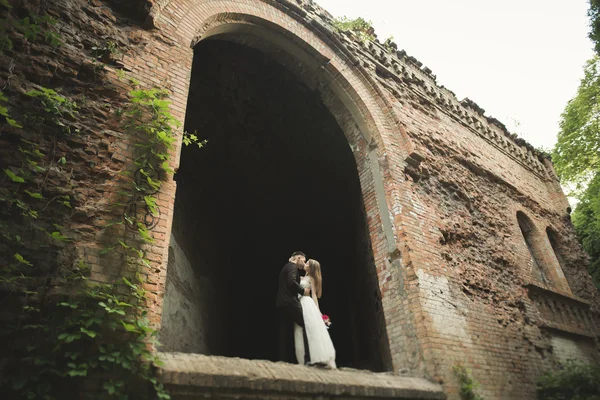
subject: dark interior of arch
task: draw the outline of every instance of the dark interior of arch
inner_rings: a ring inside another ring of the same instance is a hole
[[[332,318],[331,336],[336,348],[338,365],[379,371],[389,369],[387,342],[375,269],[355,160],[344,134],[316,92],[308,89],[292,73],[260,51],[236,43],[220,40],[205,40],[196,45],[185,125],[186,132],[196,131],[199,138],[209,140],[203,149],[193,145],[182,148],[180,168],[176,174],[177,190],[160,341],[164,351],[179,351],[255,359],[277,360],[278,331],[275,304],[279,272],[293,251],[301,250],[321,262],[323,273],[323,296],[320,302],[321,310]]]

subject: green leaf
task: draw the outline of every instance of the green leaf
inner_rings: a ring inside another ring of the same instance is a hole
[[[18,176],[8,169],[4,169],[5,174],[14,182],[19,183],[24,183],[25,181],[22,177]]]
[[[129,281],[126,277],[122,277],[123,282],[128,286],[131,288],[136,288],[136,286]]]
[[[152,196],[144,196],[144,200],[149,209],[152,214],[152,215],[157,216],[158,214],[158,207],[156,203],[157,199]]]
[[[28,194],[31,197],[37,199],[43,199],[44,197],[39,193],[35,193],[28,190],[23,191]]]
[[[121,321],[121,323],[127,332],[134,332],[139,333],[139,331],[135,326],[135,325]]]
[[[93,331],[87,329],[83,327],[80,327],[80,331],[86,334],[87,335],[92,338],[96,337],[97,333]]]
[[[55,231],[47,235],[54,239],[62,242],[66,242],[71,241],[71,239],[60,232],[56,231]]]
[[[58,305],[71,308],[73,309],[77,309],[79,305],[77,303],[69,302],[59,302]]]
[[[161,167],[165,172],[169,173],[173,173],[174,171],[171,167],[170,169],[169,160],[165,160],[161,165]]]
[[[100,253],[102,255],[106,254],[113,250],[114,250],[115,246],[109,246],[111,247],[107,247],[101,250]]]
[[[17,122],[16,120],[6,117],[6,120],[9,125],[16,128],[23,128],[23,126],[18,123]]]
[[[32,266],[32,263],[31,263],[22,257],[19,253],[15,253],[14,256],[15,259],[21,263],[25,264],[29,266]]]

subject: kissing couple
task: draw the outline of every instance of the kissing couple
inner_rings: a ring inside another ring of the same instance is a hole
[[[280,326],[279,356],[281,360],[293,363],[289,344],[293,336],[296,359],[299,364],[319,366],[330,369],[336,368],[335,359],[335,349],[329,335],[327,327],[319,308],[318,301],[322,293],[322,280],[320,263],[312,259],[306,260],[305,254],[301,252],[294,252],[279,274],[279,288],[276,303]],[[305,276],[300,277],[301,270]]]

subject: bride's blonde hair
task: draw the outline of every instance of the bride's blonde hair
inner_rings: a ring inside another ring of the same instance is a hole
[[[309,270],[307,275],[311,277],[314,282],[314,286],[313,290],[315,291],[317,298],[321,298],[322,292],[322,279],[320,263],[317,261],[312,259],[308,259]]]

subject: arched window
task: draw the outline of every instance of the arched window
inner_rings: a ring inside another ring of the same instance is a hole
[[[539,281],[545,284],[550,284],[550,280],[546,272],[543,264],[544,256],[540,246],[539,239],[536,234],[536,229],[531,219],[522,212],[518,210],[517,214],[517,218],[519,226],[530,255],[532,262],[532,276]]]
[[[564,272],[564,268],[565,262],[558,244],[557,235],[555,231],[550,227],[546,227],[546,233],[557,260],[561,268]]]

